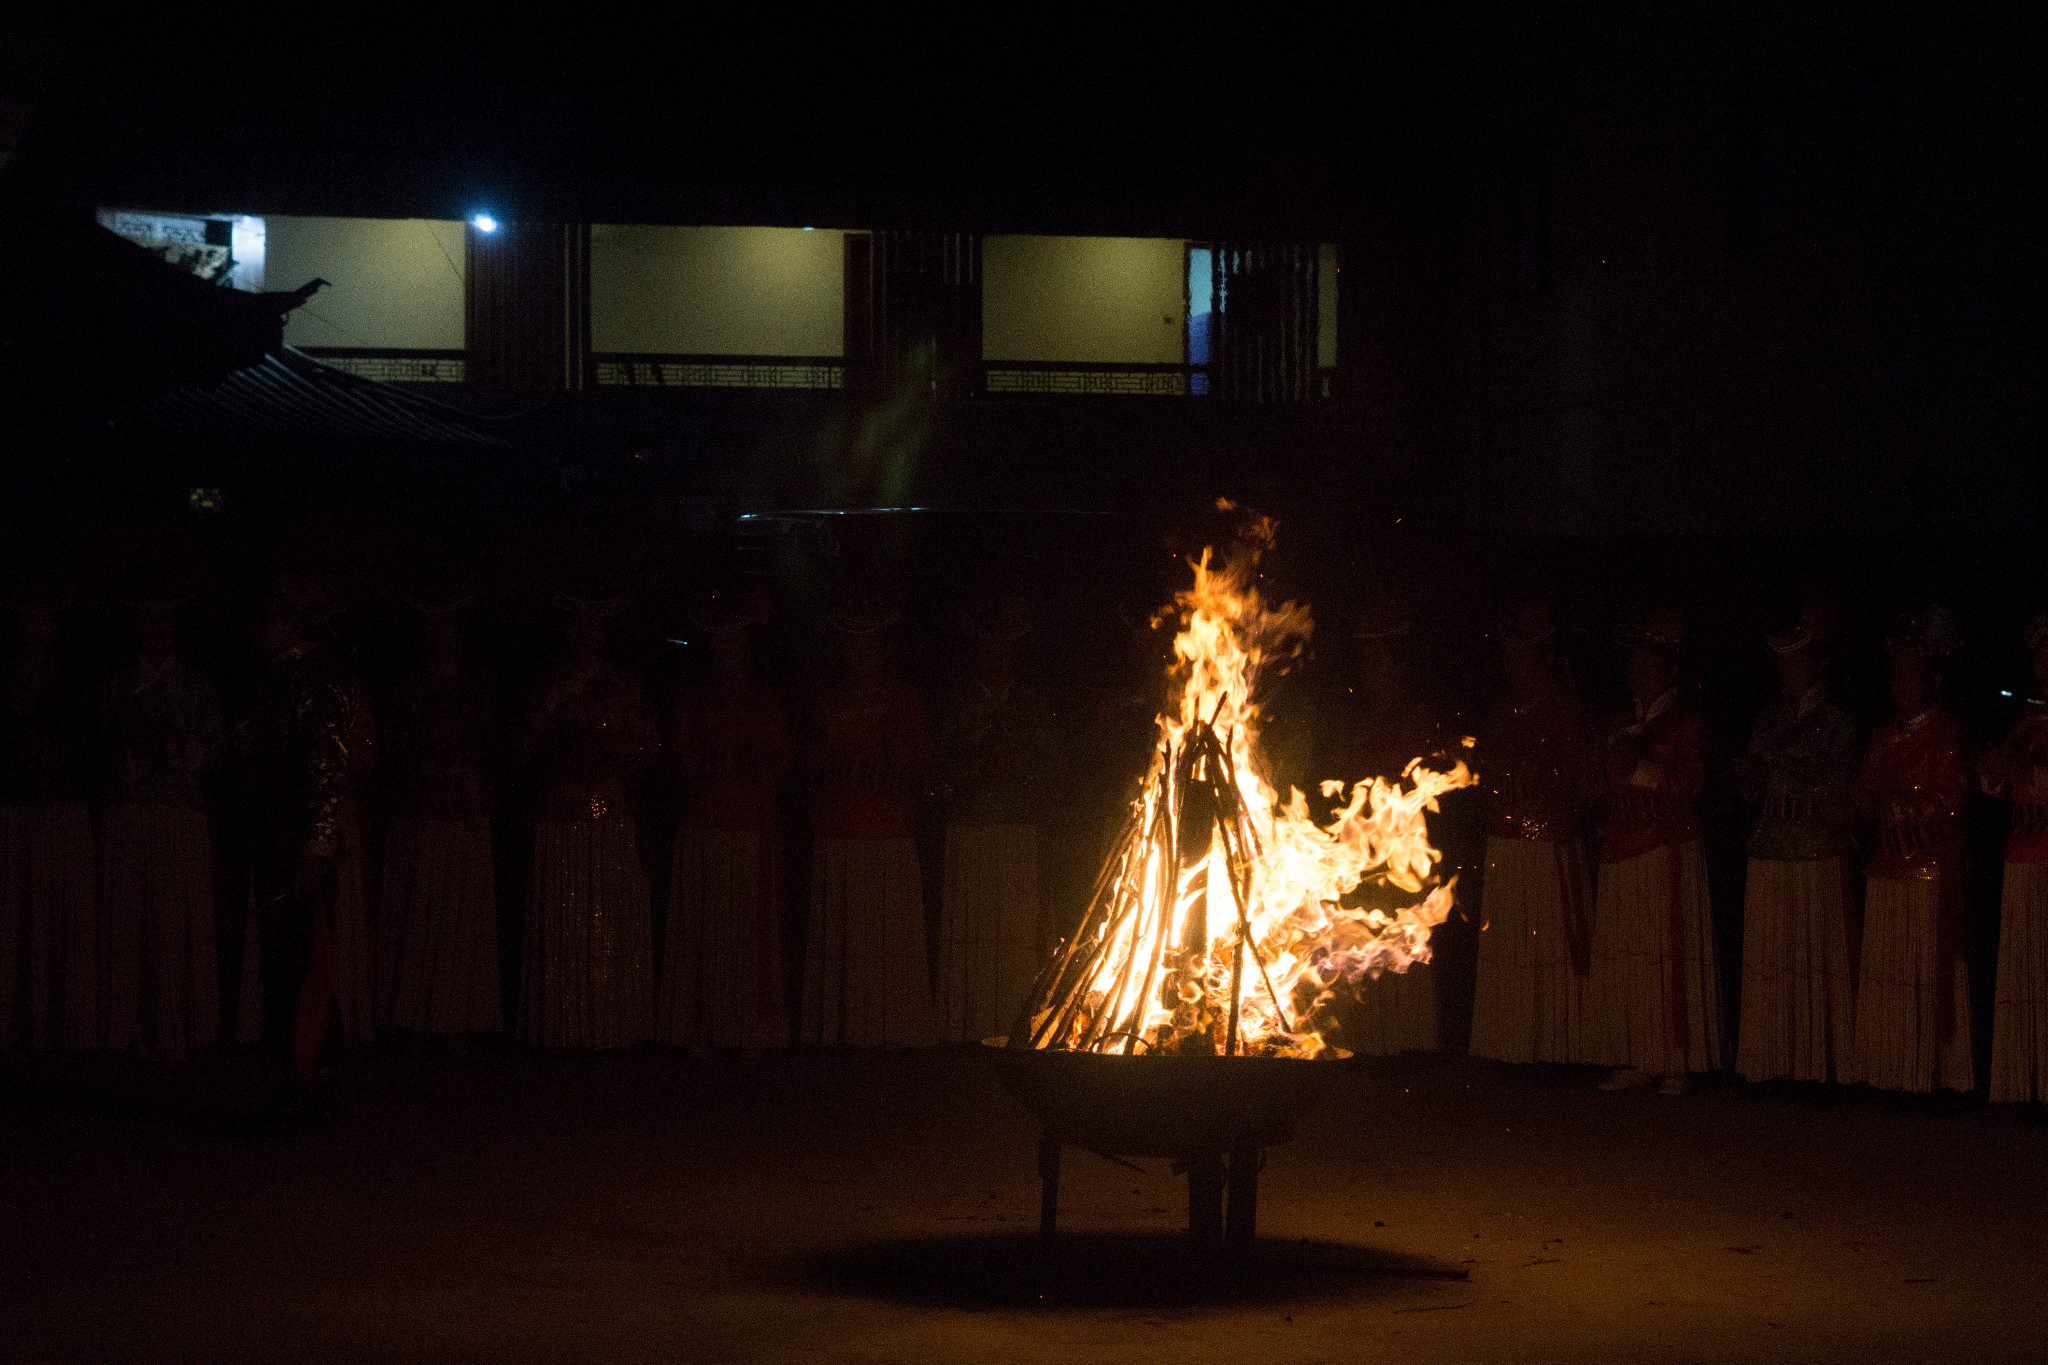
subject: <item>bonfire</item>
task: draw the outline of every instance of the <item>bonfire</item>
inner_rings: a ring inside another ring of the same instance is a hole
[[[1398,776],[1363,774],[1319,783],[1325,811],[1319,818],[1299,788],[1276,789],[1260,754],[1261,682],[1301,654],[1313,628],[1309,610],[1296,603],[1268,606],[1256,585],[1259,557],[1273,545],[1274,524],[1255,517],[1227,558],[1206,550],[1190,564],[1194,582],[1154,618],[1154,628],[1175,625],[1174,657],[1152,762],[1099,874],[1082,921],[1048,963],[1010,1040],[1013,1047],[1120,1055],[1209,1055],[1307,1058],[1343,1054],[1325,1040],[1337,998],[1367,979],[1429,960],[1431,934],[1453,907],[1455,879],[1440,879],[1425,820],[1443,794],[1475,781],[1462,761],[1441,772],[1414,758]]]

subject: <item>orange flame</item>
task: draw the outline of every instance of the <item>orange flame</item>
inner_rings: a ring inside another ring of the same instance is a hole
[[[1411,760],[1400,779],[1326,780],[1319,787],[1335,808],[1319,823],[1298,788],[1279,794],[1263,776],[1258,747],[1261,711],[1255,696],[1262,669],[1299,654],[1312,629],[1310,613],[1298,603],[1267,607],[1252,580],[1258,556],[1272,544],[1273,522],[1259,517],[1248,528],[1246,551],[1220,566],[1208,550],[1190,564],[1195,582],[1174,599],[1178,624],[1169,703],[1158,719],[1160,744],[1088,918],[1048,969],[1046,994],[1024,1021],[1036,1046],[1116,1052],[1190,1050],[1312,1057],[1328,1049],[1314,1022],[1340,986],[1430,960],[1430,934],[1452,909],[1455,880],[1438,882],[1426,822],[1442,794],[1476,780],[1462,762],[1440,773]],[[1203,811],[1190,829],[1183,818],[1189,775],[1176,769],[1192,751],[1198,762],[1215,762],[1238,800],[1237,811]],[[1357,905],[1361,886],[1385,904]]]

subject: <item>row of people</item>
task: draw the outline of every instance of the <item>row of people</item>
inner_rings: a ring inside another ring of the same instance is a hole
[[[1813,603],[1795,626],[1770,637],[1780,692],[1758,717],[1737,774],[1755,809],[1744,895],[1737,1071],[1747,1079],[1852,1082],[1915,1093],[1975,1088],[1965,921],[1963,800],[1973,783],[2010,803],[2011,833],[2007,845],[1990,1081],[1993,1100],[2048,1099],[2048,817],[2048,715],[2032,710],[2005,741],[1972,765],[1957,718],[1939,702],[1941,678],[1957,642],[1948,616],[1936,609],[1901,618],[1888,638],[1891,710],[1865,743],[1828,683],[1832,620]],[[1728,1063],[1703,849],[1704,730],[1675,666],[1684,624],[1673,612],[1654,615],[1628,637],[1630,708],[1600,736],[1587,726],[1546,609],[1532,604],[1503,635],[1511,696],[1481,744],[1479,761],[1490,804],[1471,1052],[1498,1060],[1595,1063],[1609,1068],[1608,1089],[1656,1083],[1669,1095]],[[2048,618],[2036,618],[2026,634],[2039,684],[2048,691]],[[1602,811],[1594,866],[1581,853],[1590,813]],[[1868,852],[1857,869],[1858,834],[1868,833]]]
[[[541,1046],[613,1048],[653,1039],[682,1046],[761,1048],[799,1040],[820,1045],[915,1045],[1005,1032],[1050,944],[1041,832],[1051,735],[1045,704],[1014,672],[1014,645],[1029,623],[1013,610],[969,622],[973,668],[936,719],[889,665],[887,612],[842,611],[830,618],[844,666],[798,724],[754,662],[755,609],[709,598],[692,616],[711,657],[709,676],[683,693],[669,726],[657,725],[639,680],[607,656],[607,620],[617,603],[566,598],[561,660],[540,682],[518,728],[537,794],[513,1031]],[[490,774],[500,711],[493,686],[465,649],[462,596],[417,602],[421,661],[376,724],[367,689],[327,628],[331,605],[313,584],[287,576],[269,594],[256,635],[267,666],[244,720],[227,726],[213,684],[179,655],[176,597],[134,599],[134,651],[98,699],[103,782],[88,782],[73,702],[52,660],[59,601],[18,601],[0,732],[0,1051],[136,1051],[176,1059],[221,1040],[224,995],[240,1042],[276,1045],[306,1081],[332,1038],[361,1043],[382,1028],[459,1036],[502,1027]],[[661,752],[684,786],[660,963],[632,793]],[[782,914],[784,793],[800,776],[814,842],[800,992],[790,1019]],[[209,775],[224,763],[233,770],[224,818],[243,878],[240,977],[224,991]],[[951,812],[934,965],[916,835],[918,799],[943,785]],[[374,886],[365,794],[375,765],[389,778]]]
[[[689,1046],[904,1045],[1005,1032],[1052,936],[1045,884],[1049,716],[1012,666],[1023,618],[999,613],[974,623],[972,677],[930,726],[921,696],[889,667],[887,613],[835,613],[843,669],[795,725],[749,645],[761,613],[711,599],[694,614],[714,665],[662,732],[635,677],[606,658],[607,603],[565,598],[564,652],[517,727],[539,788],[513,1029],[542,1045],[613,1047],[653,1038]],[[295,1065],[308,1073],[330,1033],[358,1042],[382,1027],[457,1035],[501,1028],[489,757],[500,729],[495,689],[466,656],[461,595],[417,603],[423,663],[388,706],[381,744],[366,690],[332,642],[318,589],[280,579],[258,631],[269,666],[246,721],[229,729],[208,680],[178,656],[176,598],[136,598],[134,658],[99,697],[101,746],[111,757],[95,817],[67,733],[52,651],[56,603],[19,603],[0,769],[0,1044],[16,1050],[141,1048],[175,1058],[220,1036],[210,770],[233,765],[241,915],[237,1023],[242,1041],[294,1039]],[[1894,714],[1864,748],[1826,681],[1831,625],[1813,615],[1772,640],[1782,692],[1759,719],[1740,776],[1758,805],[1746,893],[1737,1071],[1753,1079],[1865,1080],[1894,1089],[1971,1088],[1967,968],[1962,955],[1960,796],[1972,780],[2013,802],[1992,1076],[1997,1099],[2039,1099],[2048,1055],[2048,981],[2040,906],[2048,891],[2048,724],[2032,718],[1973,771],[1964,764],[1959,727],[1934,699],[1953,636],[1938,613],[1904,622],[1891,640]],[[1511,701],[1484,732],[1478,754],[1489,813],[1470,1049],[1501,1060],[1603,1063],[1616,1087],[1658,1080],[1672,1092],[1728,1061],[1701,847],[1704,728],[1677,675],[1682,622],[1666,613],[1629,636],[1630,709],[1602,739],[1587,726],[1548,610],[1533,604],[1502,636]],[[1432,720],[1397,665],[1406,617],[1381,613],[1361,626],[1363,701],[1339,726],[1338,771],[1391,772],[1432,745]],[[1360,1052],[1437,1049],[1434,974],[1421,969],[1367,986],[1345,1037]],[[661,963],[631,794],[660,751],[684,784]],[[783,945],[785,794],[794,784],[808,800],[809,900],[794,987]],[[950,789],[935,945],[925,923],[917,801],[937,784]],[[375,878],[367,859],[365,776],[378,750],[392,775]],[[1859,821],[1878,835],[1860,883],[1851,862]],[[2048,687],[2048,624],[2029,636]],[[1596,857],[1582,851],[1600,812]]]

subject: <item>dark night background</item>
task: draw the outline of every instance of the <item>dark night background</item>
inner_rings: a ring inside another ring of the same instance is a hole
[[[1988,734],[2020,666],[2014,630],[2042,593],[2040,15],[2031,6],[1421,6],[1382,11],[1111,7],[1088,16],[696,7],[629,19],[408,16],[402,26],[343,11],[248,20],[100,14],[19,25],[5,79],[28,124],[6,178],[11,201],[51,217],[106,204],[229,206],[247,212],[464,217],[478,204],[543,220],[807,225],[1334,240],[1341,247],[1339,364],[1329,400],[1307,403],[1026,402],[989,397],[874,405],[858,397],[619,391],[466,397],[475,408],[529,413],[511,454],[167,430],[126,415],[118,337],[10,335],[10,355],[57,354],[11,394],[32,415],[63,395],[71,418],[25,428],[8,470],[28,545],[175,515],[191,485],[230,489],[223,544],[258,545],[313,509],[395,549],[449,537],[502,557],[609,525],[680,572],[728,550],[732,514],[919,503],[956,515],[844,530],[853,564],[925,583],[1037,572],[1054,598],[1084,581],[1115,585],[1076,614],[1085,634],[1113,596],[1157,597],[1172,569],[1132,543],[1183,547],[1218,494],[1275,512],[1283,524],[1282,583],[1341,619],[1367,579],[1390,577],[1420,601],[1454,694],[1486,693],[1480,634],[1508,593],[1549,584],[1593,633],[1660,596],[1690,607],[1735,725],[1763,683],[1755,632],[1805,580],[1833,586],[1866,642],[1896,609],[1931,595],[1959,611],[1974,642],[1956,701]],[[1107,530],[1044,515],[1104,513]]]
[[[1404,516],[1470,534],[2013,534],[2039,522],[2039,19],[2032,6],[1967,6],[1442,6],[1369,14],[1198,7],[935,17],[817,7],[758,12],[694,6],[655,20],[462,23],[415,15],[397,27],[340,12],[251,23],[154,19],[86,24],[61,61],[14,77],[47,93],[9,179],[51,203],[221,204],[252,212],[462,217],[479,201],[547,220],[903,226],[1009,231],[1320,237],[1344,248],[1341,412],[1275,415],[1214,440],[1167,425],[1134,434],[1153,460],[1122,460],[1129,484],[1081,489],[1051,450],[1075,435],[948,413],[916,473],[932,489],[990,488],[1027,505],[1141,496],[1159,462],[1227,453],[1232,481],[1342,489],[1359,530]],[[696,480],[800,491],[786,434],[755,432],[680,452]]]

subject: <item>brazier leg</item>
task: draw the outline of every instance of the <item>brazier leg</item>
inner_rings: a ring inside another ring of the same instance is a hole
[[[1223,1236],[1223,1206],[1224,1180],[1223,1163],[1220,1154],[1205,1154],[1187,1159],[1189,1229],[1196,1242],[1205,1247],[1220,1246]]]
[[[1230,1153],[1228,1164],[1228,1199],[1225,1244],[1233,1250],[1248,1248],[1256,1238],[1258,1187],[1258,1176],[1263,1163],[1263,1148],[1238,1148]]]
[[[1038,1167],[1042,1185],[1041,1198],[1041,1237],[1048,1240],[1054,1238],[1056,1233],[1059,1180],[1061,1160],[1061,1144],[1057,1138],[1048,1133],[1042,1136],[1038,1152]]]

